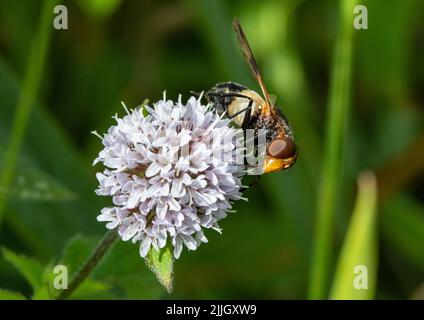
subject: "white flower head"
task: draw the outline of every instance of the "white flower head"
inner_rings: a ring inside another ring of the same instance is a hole
[[[178,259],[184,246],[193,251],[203,242],[208,242],[202,230],[212,228],[220,232],[218,221],[224,218],[231,207],[234,200],[242,199],[241,188],[241,179],[246,170],[240,156],[243,150],[237,147],[238,143],[243,135],[242,131],[229,126],[229,120],[219,116],[209,105],[202,105],[199,98],[191,97],[186,104],[181,103],[181,96],[177,103],[166,99],[165,93],[163,99],[152,105],[129,111],[126,107],[127,115],[122,118],[115,115],[116,124],[101,138],[104,148],[93,163],[102,162],[106,168],[96,175],[100,185],[96,191],[98,195],[111,196],[114,206],[102,209],[96,220],[107,222],[106,227],[111,230],[116,228],[123,241],[140,242],[140,256],[145,257],[151,247],[158,250],[168,243],[174,247],[174,258]]]

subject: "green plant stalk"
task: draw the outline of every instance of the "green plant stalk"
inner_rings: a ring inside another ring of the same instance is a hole
[[[328,282],[331,253],[333,249],[333,226],[340,178],[343,162],[343,143],[345,135],[344,131],[348,113],[351,80],[353,37],[353,9],[357,2],[356,0],[341,0],[339,12],[340,20],[340,28],[336,42],[335,52],[332,69],[329,106],[326,123],[326,130],[322,168],[322,177],[318,191],[316,225],[312,258],[308,296],[311,299],[322,299],[326,297]]]
[[[90,255],[90,256],[86,261],[80,268],[69,284],[68,288],[62,291],[56,298],[56,300],[64,300],[68,298],[83,282],[93,271],[117,238],[117,234],[116,230],[109,230],[99,242]]]
[[[58,0],[45,0],[41,12],[41,16],[37,32],[31,48],[27,69],[24,78],[23,83],[11,129],[9,141],[5,149],[3,165],[0,175],[0,228],[7,199],[7,190],[11,183],[15,173],[16,165],[24,136],[26,130],[31,109],[35,103],[39,89],[43,70],[49,45],[51,32],[53,28],[52,21],[54,6]]]
[[[365,172],[360,175],[358,181],[358,193],[354,210],[349,225],[338,261],[330,294],[330,299],[373,299],[375,295],[376,284],[377,254],[377,232],[376,228],[377,212],[377,183],[375,175],[371,172]],[[355,281],[362,277],[363,282],[366,282],[366,289],[361,289],[355,288]],[[366,273],[366,280],[363,278]]]

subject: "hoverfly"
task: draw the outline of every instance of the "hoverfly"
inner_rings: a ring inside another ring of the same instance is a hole
[[[242,52],[252,72],[262,91],[263,97],[254,91],[242,85],[232,82],[218,83],[210,90],[205,93],[206,99],[217,109],[218,113],[222,113],[226,112],[227,116],[238,126],[245,130],[248,129],[266,129],[266,146],[262,172],[267,173],[287,169],[295,163],[297,156],[297,150],[293,138],[293,134],[289,122],[276,105],[272,102],[264,83],[252,51],[240,24],[237,18],[234,18],[233,25]]]

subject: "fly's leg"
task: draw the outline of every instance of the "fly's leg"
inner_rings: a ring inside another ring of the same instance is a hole
[[[261,179],[261,175],[256,175],[255,178],[256,179],[247,186],[250,187],[257,185]]]
[[[199,95],[203,94],[198,92],[191,90],[193,91],[190,91],[191,94],[197,98],[201,96]]]
[[[241,192],[242,191],[246,190],[254,186],[258,185],[258,183],[259,183],[261,179],[261,175],[256,175],[254,181],[253,181],[247,185],[241,188]]]

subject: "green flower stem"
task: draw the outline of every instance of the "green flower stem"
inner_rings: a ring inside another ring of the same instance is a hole
[[[91,273],[95,268],[115,241],[117,238],[117,234],[116,230],[109,230],[100,241],[92,252],[90,256],[77,272],[73,279],[71,281],[67,289],[63,290],[56,298],[56,300],[64,300],[68,298],[83,282]]]
[[[340,28],[336,42],[335,52],[332,69],[329,106],[324,147],[324,155],[322,165],[322,178],[318,190],[316,226],[310,274],[310,283],[308,295],[310,299],[322,299],[326,297],[331,256],[333,249],[333,225],[339,189],[339,182],[343,161],[343,143],[345,136],[344,130],[347,120],[351,80],[353,36],[353,10],[357,2],[356,0],[341,0],[340,4],[339,19]]]
[[[2,190],[0,193],[0,227],[7,199],[7,191],[13,179],[19,154],[24,136],[27,126],[30,113],[32,107],[35,103],[39,89],[43,70],[49,45],[52,27],[53,9],[58,0],[45,0],[42,9],[38,30],[31,49],[28,64],[23,83],[11,129],[9,141],[5,151],[3,165],[0,175],[0,187]]]

